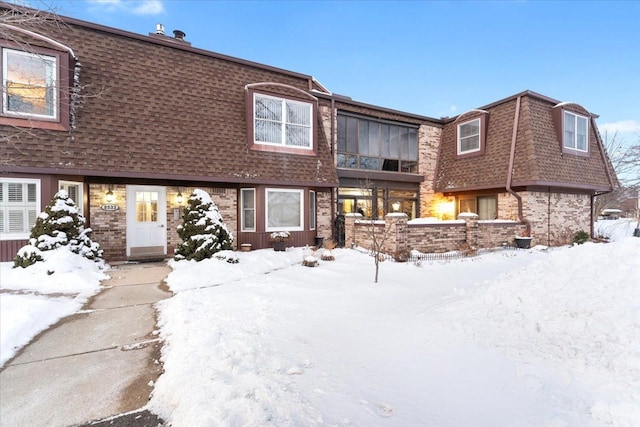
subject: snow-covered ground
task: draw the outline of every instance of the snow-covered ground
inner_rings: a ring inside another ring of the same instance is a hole
[[[53,251],[45,251],[40,254],[46,259],[27,268],[12,268],[14,263],[0,263],[0,367],[36,335],[61,319],[80,310],[89,297],[97,293],[100,287],[100,281],[107,278],[103,271],[105,267],[103,262],[98,263],[73,253],[66,246]]]
[[[504,251],[452,262],[382,263],[379,284],[373,284],[374,266],[371,257],[354,250],[333,250],[336,260],[311,268],[300,265],[310,252],[292,248],[283,253],[266,250],[238,254],[239,265],[219,260],[174,263],[167,283],[177,295],[159,304],[161,334],[165,342],[162,358],[165,372],[157,381],[149,408],[177,426],[196,425],[227,426],[293,426],[334,425],[373,426],[634,426],[640,418],[640,239],[630,238],[615,243],[586,245],[546,250]]]
[[[168,282],[175,295],[159,304],[159,328],[165,343],[162,355],[165,373],[156,382],[149,408],[177,426],[319,426],[636,426],[640,417],[640,238],[621,238],[629,231],[611,236],[617,242],[540,250],[499,251],[472,258],[446,262],[382,263],[379,283],[373,283],[374,259],[356,250],[333,250],[335,261],[320,261],[317,268],[302,267],[302,260],[313,254],[308,250],[235,252],[239,264],[228,263],[223,259],[173,262]],[[79,310],[88,297],[98,291],[103,274],[91,261],[53,250],[50,261],[25,269],[11,269],[11,263],[0,264],[1,359],[3,364],[21,346],[58,319]]]
[[[611,239],[613,241],[618,241],[628,236],[632,236],[634,231],[638,226],[638,221],[630,218],[623,218],[625,219],[613,220],[600,220],[595,223],[594,231],[595,237],[603,237]]]

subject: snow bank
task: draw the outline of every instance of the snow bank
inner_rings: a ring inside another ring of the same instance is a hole
[[[551,378],[562,383],[554,392],[573,407],[591,414],[592,418],[605,425],[635,426],[640,418],[640,239],[630,238],[614,244],[598,244],[588,243],[552,253],[547,259],[534,262],[520,270],[505,274],[497,280],[480,286],[465,301],[448,308],[454,317],[447,324],[466,334],[482,345],[499,349],[518,364],[521,376],[532,388],[546,388]]]
[[[250,252],[241,252],[221,251],[212,258],[203,260],[198,262],[194,260],[169,261],[169,266],[173,269],[166,281],[171,290],[175,292],[191,289],[203,288],[220,285],[224,283],[289,267],[299,263],[312,252],[308,249],[290,247],[283,252],[277,252],[270,249],[259,250]],[[226,253],[232,253],[238,260],[237,264],[228,263],[224,258]]]
[[[630,236],[633,236],[634,231],[638,226],[638,221],[631,219],[621,219],[619,220],[601,220],[594,223],[594,229],[596,237],[600,236],[608,238],[612,241],[619,241]]]
[[[18,350],[30,342],[33,337],[59,320],[80,310],[89,297],[97,293],[100,287],[100,281],[108,278],[103,271],[108,267],[102,262],[95,262],[77,254],[72,253],[66,245],[58,249],[39,253],[45,260],[25,268],[12,268],[14,263],[0,263],[0,352],[0,367],[15,354]]]

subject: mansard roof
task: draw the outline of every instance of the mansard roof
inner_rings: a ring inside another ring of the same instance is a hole
[[[481,107],[466,114],[445,120],[435,184],[436,191],[449,192],[471,191],[489,189],[505,189],[510,181],[510,187],[547,187],[571,189],[578,191],[607,191],[616,186],[617,182],[602,144],[595,120],[596,116],[583,107],[574,103],[563,103],[529,90]],[[588,155],[577,155],[563,151],[561,138],[562,132],[558,132],[562,114],[555,113],[564,109],[587,117],[589,121],[589,136]],[[486,144],[482,153],[474,156],[457,156],[457,125],[484,115],[486,119]],[[514,144],[514,127],[516,131]]]
[[[12,167],[17,171],[99,176],[212,182],[249,183],[334,187],[337,180],[328,138],[322,131],[320,120],[313,124],[317,135],[317,155],[307,155],[251,150],[247,140],[250,104],[247,95],[247,85],[264,82],[276,83],[267,90],[275,95],[300,96],[299,92],[326,92],[325,88],[310,76],[202,50],[171,38],[154,34],[144,36],[61,16],[60,21],[38,26],[37,32],[71,48],[80,64],[79,78],[84,102],[75,114],[75,128],[71,132],[34,130],[21,134],[19,146],[6,147],[9,152],[2,154],[12,159]]]

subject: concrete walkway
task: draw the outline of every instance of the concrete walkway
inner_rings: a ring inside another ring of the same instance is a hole
[[[171,296],[162,282],[171,270],[163,263],[117,265],[106,273],[112,278],[102,283],[104,290],[89,301],[82,312],[64,319],[38,336],[0,371],[0,426],[67,426],[81,424],[138,409],[147,403],[153,383],[161,373],[159,361],[161,345],[155,333],[156,314],[152,304]]]

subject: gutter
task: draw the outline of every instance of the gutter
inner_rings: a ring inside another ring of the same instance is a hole
[[[71,55],[74,60],[78,59],[75,54],[73,50],[69,47],[52,39],[37,33],[18,27],[8,24],[0,23],[0,27],[1,26],[13,31],[22,33],[26,35],[46,42],[62,50],[66,51]]]
[[[506,187],[506,190],[516,198],[518,203],[518,217],[520,221],[526,225],[526,232],[531,233],[531,223],[524,217],[523,208],[522,197],[511,188],[515,154],[515,150],[518,127],[520,111],[521,96],[516,97],[516,104],[512,137],[510,154]]]

